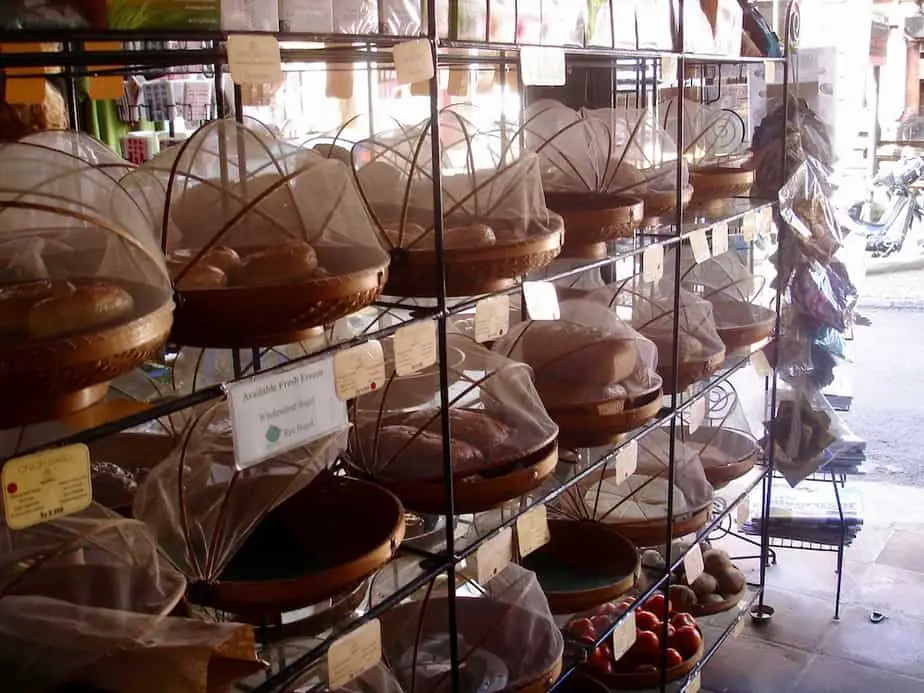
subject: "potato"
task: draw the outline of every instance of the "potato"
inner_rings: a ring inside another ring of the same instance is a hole
[[[702,573],[690,586],[697,596],[701,598],[706,595],[716,592],[718,585],[716,578],[708,573]]]
[[[690,612],[697,603],[697,595],[690,587],[683,585],[672,585],[670,588],[670,601],[675,612]]]
[[[715,593],[709,593],[711,594],[704,595],[701,599],[701,603],[705,605],[710,604],[720,603],[726,600],[721,594]]]
[[[723,569],[733,566],[729,557],[725,551],[719,550],[710,550],[703,553],[703,557],[704,571],[717,578]]]
[[[663,570],[665,566],[665,562],[663,557],[659,551],[652,549],[648,549],[643,552],[641,558],[641,563],[643,567],[652,569]]]
[[[738,593],[745,587],[746,579],[743,573],[737,567],[732,566],[725,569],[717,578],[717,584],[719,592],[726,596],[730,596]]]

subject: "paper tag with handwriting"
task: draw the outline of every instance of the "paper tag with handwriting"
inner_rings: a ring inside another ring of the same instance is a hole
[[[512,549],[512,528],[506,526],[497,536],[478,547],[475,554],[476,568],[476,579],[479,584],[484,585],[505,568],[513,560]]]
[[[754,241],[757,230],[757,213],[748,213],[742,218],[741,231],[744,240],[749,243]]]
[[[233,383],[228,386],[228,398],[236,467],[242,471],[271,457],[296,448],[347,426],[348,420],[345,404],[338,400],[335,388],[334,367],[331,358],[318,362],[307,363],[281,372],[271,372]]]
[[[691,585],[697,578],[703,574],[704,570],[704,563],[701,549],[698,543],[695,543],[685,555],[683,561],[684,571],[686,579],[688,585]]]
[[[523,85],[528,86],[562,86],[566,84],[566,66],[564,49],[555,47],[529,46],[521,46],[520,51],[520,65]]]
[[[620,624],[616,627],[612,633],[612,646],[613,656],[615,660],[619,660],[632,646],[635,642],[637,634],[635,613],[634,611],[627,614]]]
[[[712,232],[712,256],[719,256],[729,251],[729,231],[727,222],[720,222],[714,225]]]
[[[704,394],[692,403],[688,412],[688,429],[690,434],[695,433],[703,423],[707,412],[706,396]]]
[[[542,281],[524,281],[522,286],[523,294],[528,316],[533,320],[560,320],[560,307],[556,288],[553,283]]]
[[[745,524],[750,518],[750,496],[745,496],[736,508],[736,514],[737,524],[740,526]]]
[[[396,44],[393,49],[393,58],[398,84],[413,84],[427,82],[433,78],[435,73],[433,58],[429,41],[425,39],[416,39]]]
[[[625,445],[616,456],[614,473],[612,477],[614,484],[618,486],[634,474],[637,468],[638,458],[638,441],[632,440]]]
[[[701,680],[700,673],[698,672],[693,676],[692,676],[683,690],[683,693],[699,693],[701,689]]]
[[[492,341],[504,335],[509,331],[510,313],[510,306],[509,295],[500,295],[480,300],[476,306],[475,319],[475,341],[481,343]]]
[[[546,505],[540,505],[519,517],[516,523],[519,554],[521,559],[549,542],[551,538]]]
[[[437,357],[436,323],[432,319],[400,328],[394,335],[395,370],[398,376],[412,375],[436,363]]]
[[[702,263],[710,258],[710,252],[707,235],[705,229],[700,229],[691,233],[689,238],[694,258],[697,263]]]
[[[447,93],[451,96],[464,97],[469,95],[469,70],[465,67],[454,67],[449,70],[448,84],[447,87]]]
[[[660,280],[663,275],[664,263],[664,250],[662,245],[658,244],[646,248],[643,252],[642,260],[643,264],[643,281],[648,282],[656,282]]]
[[[270,35],[242,34],[231,34],[227,41],[227,51],[230,74],[234,83],[241,85],[280,84],[283,80],[283,74],[280,48],[277,39]]]
[[[326,86],[325,93],[328,98],[334,98],[344,100],[352,98],[354,91],[354,76],[352,65],[348,64],[329,64],[326,76]]]
[[[89,450],[85,445],[77,444],[45,451],[10,460],[4,465],[0,474],[5,521],[9,529],[20,530],[84,510],[89,506],[92,500],[92,488]]]
[[[336,389],[337,396],[343,400],[349,400],[382,387],[386,380],[384,353],[381,343],[375,339],[368,342],[336,353],[333,360]]]
[[[332,643],[327,653],[328,689],[333,690],[341,689],[358,677],[379,664],[382,658],[382,638],[381,625],[379,619],[373,619]]]
[[[760,377],[769,377],[772,373],[772,369],[764,351],[761,349],[751,353],[751,365]]]

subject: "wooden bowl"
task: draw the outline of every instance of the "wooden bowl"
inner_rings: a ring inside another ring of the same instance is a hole
[[[245,541],[215,583],[191,585],[190,592],[192,601],[228,612],[255,624],[276,618],[281,613],[315,604],[350,588],[376,571],[390,559],[402,541],[405,529],[404,513],[400,502],[393,494],[375,484],[352,478],[323,475],[267,515]]]
[[[754,181],[755,174],[754,169],[749,166],[725,166],[717,165],[691,169],[690,180],[694,190],[690,206],[697,207],[707,206],[714,201],[719,201],[735,197],[748,197]]]
[[[662,545],[667,535],[668,519],[665,517],[648,521],[625,523],[621,522],[607,523],[612,530],[619,533],[640,547],[649,547]],[[672,526],[672,535],[674,539],[694,533],[706,525],[711,517],[711,501],[708,506],[690,513],[675,516]]]
[[[643,200],[633,197],[592,193],[547,192],[545,196],[547,207],[563,217],[565,226],[565,242],[561,256],[597,259],[607,256],[606,242],[620,238],[632,238],[640,226],[645,213],[645,204]]]
[[[632,673],[593,674],[611,689],[622,690],[633,690],[656,689],[661,685],[661,670],[651,672]],[[668,669],[666,673],[666,681],[669,683],[686,677],[703,658],[705,649],[705,641],[701,639],[700,645],[696,653],[681,663]]]
[[[618,598],[633,587],[640,562],[639,554],[633,543],[604,524],[589,521],[549,520],[551,541],[522,560],[520,565],[535,572],[546,596],[553,614],[568,614],[588,610],[606,601]]]
[[[333,248],[317,247],[319,264],[331,273],[330,277],[276,285],[248,286],[191,290],[177,290],[177,310],[170,341],[181,345],[220,348],[266,347],[297,342],[313,334],[316,329],[357,311],[373,302],[381,293],[388,277],[388,263],[382,261],[380,252],[359,248]]]
[[[773,310],[759,305],[736,301],[712,301],[713,313],[717,332],[729,353],[757,344],[771,335],[775,327],[776,315]]]
[[[622,435],[644,424],[658,414],[662,405],[663,394],[660,387],[647,395],[630,400],[619,400],[609,403],[569,407],[547,405],[547,413],[560,426],[559,440],[562,445],[574,448],[593,447],[617,443]]]
[[[679,389],[681,393],[692,384],[707,379],[720,369],[726,358],[726,352],[724,348],[715,353],[708,355],[700,355],[695,358],[682,360],[679,365]],[[657,371],[661,375],[665,394],[673,394],[673,377],[674,371],[670,345],[666,345],[667,353],[662,353],[662,345],[656,343],[659,349]]]
[[[693,434],[689,434],[689,442],[699,453],[707,480],[716,489],[722,488],[732,481],[748,473],[755,465],[761,449],[753,438],[739,431],[730,429],[701,426]],[[720,462],[715,461],[717,456],[721,458]]]
[[[100,277],[93,280],[110,283],[126,289],[134,299],[134,315],[126,321],[75,334],[46,339],[1,340],[0,345],[0,428],[9,428],[69,415],[93,405],[105,397],[110,382],[145,362],[159,357],[170,333],[174,309],[172,301],[164,300],[163,291],[149,286]],[[79,286],[81,280],[70,280]]]
[[[460,660],[469,659],[475,649],[484,651],[500,659],[508,669],[508,685],[501,690],[522,693],[544,693],[561,673],[564,641],[554,622],[518,606],[488,599],[489,598],[456,597],[456,627],[460,640]],[[383,653],[405,690],[410,690],[410,670],[402,670],[399,663],[413,652],[417,643],[445,633],[448,627],[449,604],[447,598],[432,598],[426,602],[403,604],[387,611],[381,616]],[[448,675],[425,679],[418,667],[415,693],[427,693],[451,690]]]
[[[672,223],[676,220],[671,218],[676,210],[677,202],[677,193],[674,189],[670,191],[649,191],[644,195],[645,213],[644,226],[652,226],[662,224]],[[693,187],[689,184],[683,191],[681,197],[684,206],[690,203],[693,196]]]
[[[697,603],[691,612],[694,617],[702,617],[721,613],[737,606],[746,595],[748,590],[746,585],[739,593],[729,596],[721,602],[706,604]]]

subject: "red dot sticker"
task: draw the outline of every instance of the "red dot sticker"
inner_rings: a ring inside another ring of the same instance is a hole
[[[7,492],[10,496],[11,495],[15,494],[18,490],[18,486],[14,483],[9,483],[7,486]]]
[[[373,381],[370,385],[370,388],[373,392],[376,388],[376,383],[374,382]]]

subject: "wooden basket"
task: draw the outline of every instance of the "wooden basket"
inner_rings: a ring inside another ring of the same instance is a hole
[[[171,341],[182,345],[219,348],[267,347],[296,342],[311,336],[316,329],[357,311],[370,304],[381,294],[388,276],[388,264],[381,261],[380,253],[357,248],[330,248],[318,247],[319,264],[332,273],[330,277],[286,284],[259,286],[249,286],[177,291],[178,303]]]
[[[589,521],[549,520],[551,541],[522,560],[520,565],[535,572],[546,596],[553,614],[568,614],[588,610],[606,601],[618,598],[633,587],[640,562],[638,551],[631,542],[604,524]]]
[[[605,674],[597,673],[593,674],[611,689],[622,690],[633,690],[656,689],[661,685],[661,670],[656,671],[636,673],[638,672]],[[694,655],[677,665],[668,669],[666,673],[666,683],[676,681],[689,675],[704,656],[705,644],[701,637],[700,646]]]
[[[561,256],[595,259],[607,256],[606,242],[620,238],[632,238],[640,226],[645,212],[645,204],[641,199],[626,196],[589,193],[546,192],[545,197],[548,208],[563,216],[565,227],[565,241]]]
[[[563,241],[562,224],[556,217],[553,231],[532,236],[524,240],[497,243],[490,246],[444,249],[444,264],[447,296],[469,296],[502,290],[511,287],[518,277],[544,267],[553,261],[560,253]],[[437,293],[437,256],[435,251],[396,248],[391,251],[391,266],[385,294],[398,297],[434,297]]]
[[[776,315],[773,310],[759,305],[735,301],[720,301],[712,300],[713,312],[716,324],[716,330],[726,347],[728,353],[754,345],[769,337],[773,332],[775,325]]]
[[[714,354],[691,360],[684,360],[679,363],[679,388],[681,393],[696,382],[707,379],[720,369],[726,358],[726,351],[722,349]],[[673,377],[674,371],[672,359],[661,353],[659,348],[657,372],[663,378],[663,386],[665,394],[673,394]]]
[[[732,481],[748,473],[755,465],[761,449],[753,439],[744,433],[732,429],[701,426],[693,434],[689,434],[689,442],[698,449],[701,459],[708,456],[708,448],[712,447],[722,451],[727,458],[732,460],[729,464],[708,465],[704,459],[703,465],[706,478],[715,489],[722,488]]]
[[[285,612],[315,604],[350,588],[373,573],[390,560],[403,538],[405,528],[404,513],[400,501],[388,491],[372,483],[347,477],[324,476],[319,478],[265,517],[228,565],[215,583],[191,585],[190,598],[198,603],[225,611],[256,624]],[[312,563],[294,568],[271,564],[288,556]]]
[[[669,217],[674,214],[677,204],[677,192],[673,191],[650,191],[644,195],[645,213],[644,226],[652,226],[664,223],[674,223],[674,219]],[[682,201],[685,206],[689,204],[693,196],[693,187],[689,185],[682,191]]]
[[[691,169],[690,180],[694,190],[690,206],[697,207],[707,206],[716,201],[723,201],[728,198],[739,197],[748,197],[755,178],[754,169],[748,166],[725,166],[718,165]]]
[[[484,598],[456,597],[456,628],[460,639],[468,648],[485,650],[501,659],[508,668],[512,682],[502,690],[521,693],[545,693],[561,674],[563,649],[559,632],[554,622],[517,606]],[[414,648],[416,642],[426,641],[429,637],[447,632],[449,608],[447,598],[432,598],[427,601],[400,605],[385,612],[381,617],[384,655],[393,665]],[[417,693],[447,690],[448,676],[434,683],[422,681],[418,671]],[[509,637],[501,637],[501,631],[514,632],[521,630],[531,636],[527,642]],[[464,660],[467,652],[464,647],[459,655]],[[533,666],[526,670],[526,662]]]
[[[640,522],[624,523],[607,523],[613,530],[619,533],[640,547],[648,547],[662,545],[667,535],[668,522],[666,517],[658,519]],[[710,503],[707,507],[676,517],[672,525],[672,535],[675,539],[696,532],[708,523],[712,507]]]
[[[724,612],[738,605],[746,595],[748,589],[746,585],[739,593],[730,596],[721,602],[706,604],[697,603],[694,607],[691,612],[693,616],[698,617],[708,616]]]
[[[570,407],[547,407],[548,415],[560,426],[559,441],[565,446],[579,448],[615,444],[622,435],[646,423],[661,410],[663,395],[662,390],[659,388],[647,395],[631,400],[618,400],[626,405],[613,412],[608,403]]]
[[[134,298],[135,316],[127,321],[76,334],[47,339],[14,341],[4,340],[0,345],[0,428],[22,426],[53,418],[66,416],[91,406],[105,397],[109,382],[130,371],[145,362],[159,357],[170,333],[174,309],[172,301],[164,302],[162,292],[150,286],[99,277],[93,280],[106,282],[126,289]]]

